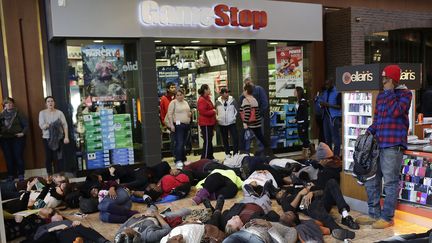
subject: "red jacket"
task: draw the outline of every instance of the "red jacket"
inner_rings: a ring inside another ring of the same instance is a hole
[[[164,127],[165,125],[164,120],[168,110],[168,107],[170,103],[175,97],[176,96],[169,96],[166,94],[167,95],[163,95],[160,99],[160,117],[161,123]]]
[[[201,126],[214,126],[216,123],[216,115],[215,108],[209,96],[200,96],[197,103],[197,107],[199,114],[198,121],[198,125]]]
[[[189,182],[189,177],[186,175],[181,173],[176,176],[168,175],[163,176],[160,181],[161,187],[163,191],[162,197],[164,197],[169,194],[170,194],[173,189],[177,188],[177,187]]]

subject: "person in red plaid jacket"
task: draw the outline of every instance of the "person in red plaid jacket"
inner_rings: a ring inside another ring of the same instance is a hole
[[[399,65],[390,65],[385,67],[382,73],[384,90],[380,92],[377,98],[373,121],[373,124],[369,127],[367,131],[375,136],[379,144],[380,154],[376,177],[370,180],[365,183],[366,190],[368,197],[369,216],[357,218],[357,223],[362,224],[372,224],[372,228],[381,229],[393,226],[393,218],[398,196],[400,166],[403,158],[403,152],[407,147],[407,137],[409,125],[409,111],[411,103],[412,95],[411,91],[404,85],[399,84],[401,72]],[[383,208],[381,210],[380,199],[382,184],[382,179],[384,179],[384,190],[386,195]]]

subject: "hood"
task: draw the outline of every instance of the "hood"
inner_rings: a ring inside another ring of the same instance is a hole
[[[400,90],[408,89],[406,85],[404,84],[400,84],[396,87],[394,88],[397,89],[402,89]]]
[[[230,95],[228,98],[227,102],[229,103],[227,104],[231,104],[233,102],[234,98]],[[224,102],[221,96],[219,98],[218,96],[218,101],[223,104]]]

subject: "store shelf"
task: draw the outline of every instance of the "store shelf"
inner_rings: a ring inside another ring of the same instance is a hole
[[[372,104],[372,101],[370,100],[346,100],[346,102],[348,102],[350,104]]]
[[[365,124],[348,124],[348,123],[344,126],[349,127],[363,128],[367,128],[371,125]]]
[[[358,136],[356,135],[345,135],[346,138],[351,139],[357,139]]]
[[[361,116],[371,116],[373,115],[369,112],[370,113],[356,112],[346,112],[346,115],[350,115]]]

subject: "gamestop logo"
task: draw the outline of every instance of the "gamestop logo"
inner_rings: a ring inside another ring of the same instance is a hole
[[[352,74],[349,72],[347,72],[343,73],[342,78],[342,82],[347,85],[351,83],[352,82],[369,82],[373,81],[373,74],[368,71],[363,71],[361,72],[357,71],[353,74]]]
[[[264,11],[242,9],[224,4],[220,4],[216,5],[212,8],[203,7],[199,8],[198,7],[178,6],[164,5],[160,6],[156,1],[142,1],[139,8],[140,10],[140,19],[143,25],[150,26],[154,25],[167,26],[175,26],[192,27],[196,26],[205,27],[215,26],[222,27],[229,26],[233,28],[249,28],[253,30],[258,30],[267,26],[267,13]]]

